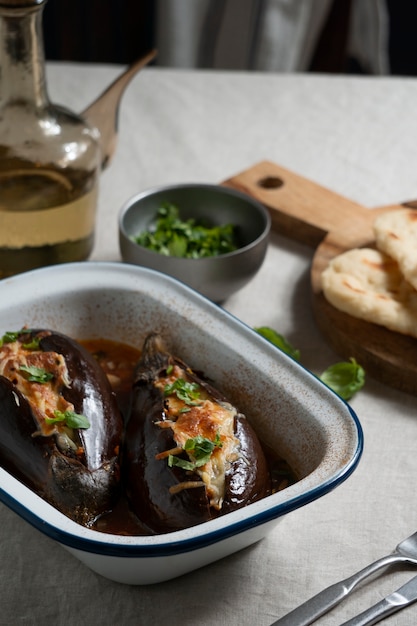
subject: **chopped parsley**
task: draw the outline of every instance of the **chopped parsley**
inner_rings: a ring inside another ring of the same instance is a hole
[[[20,372],[24,373],[26,379],[30,382],[35,382],[44,384],[51,380],[54,376],[52,373],[48,372],[42,368],[40,368],[33,366],[29,366],[21,365],[19,368]]]
[[[0,342],[0,347],[1,347],[6,343],[12,343],[18,340],[19,337],[23,334],[32,333],[31,329],[21,329],[18,331],[6,331],[4,335],[1,337]]]
[[[164,388],[164,395],[166,396],[174,394],[175,395],[186,404],[190,406],[198,406],[200,403],[199,399],[200,397],[199,384],[194,382],[189,382],[182,378],[178,378],[171,384],[166,385]]]
[[[17,331],[7,331],[0,339],[0,348],[7,343],[12,343],[17,341],[21,335],[28,334],[33,330],[24,328]],[[23,348],[30,350],[39,350],[40,337],[33,337],[30,341],[26,343],[22,343]]]
[[[34,350],[39,350],[40,346],[40,337],[33,337],[30,342],[24,343],[23,344],[23,348],[28,349],[26,350],[31,350],[36,351]]]
[[[193,438],[187,439],[183,448],[187,453],[190,459],[191,460],[186,460],[174,455],[168,455],[168,465],[171,467],[179,467],[185,470],[191,471],[206,464],[209,460],[215,448],[222,448],[222,443],[219,434],[217,433],[214,441],[199,435]]]
[[[215,256],[231,252],[238,248],[235,234],[235,228],[234,224],[216,225],[206,225],[193,219],[182,220],[179,215],[179,210],[177,206],[171,203],[165,203],[158,209],[154,226],[131,238],[134,242],[146,248],[164,255],[185,258],[201,258]]]
[[[86,417],[82,414],[78,414],[72,411],[68,411],[62,412],[55,409],[53,418],[45,418],[46,423],[51,424],[63,422],[70,428],[88,429],[90,427],[90,423]]]

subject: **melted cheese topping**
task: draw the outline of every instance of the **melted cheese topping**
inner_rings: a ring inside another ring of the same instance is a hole
[[[222,447],[215,447],[208,462],[200,467],[195,468],[194,472],[198,474],[206,488],[207,495],[212,507],[220,510],[224,499],[226,479],[226,474],[232,463],[239,457],[240,443],[234,433],[235,419],[237,411],[230,403],[221,403],[210,396],[201,385],[198,390],[200,394],[196,401],[198,405],[192,406],[172,394],[165,397],[166,419],[157,423],[161,427],[171,427],[177,448],[157,456],[161,458],[169,453],[178,454],[182,451],[187,440],[200,436],[214,442],[218,436]],[[156,385],[163,392],[167,385],[172,385],[176,380],[181,379],[191,382],[185,370],[175,365],[170,375],[159,379]],[[187,488],[201,486],[198,482],[191,484],[185,482],[182,487]]]
[[[29,402],[39,430],[36,434],[47,436],[55,433],[61,435],[70,435],[69,430],[62,422],[48,424],[44,418],[54,418],[55,411],[74,411],[74,406],[65,400],[60,393],[62,387],[70,387],[70,382],[64,356],[54,352],[45,352],[38,350],[25,349],[19,341],[14,342],[4,343],[0,350],[0,375],[10,380],[16,388]],[[43,383],[28,380],[27,375],[21,367],[35,367],[53,375],[50,381]]]

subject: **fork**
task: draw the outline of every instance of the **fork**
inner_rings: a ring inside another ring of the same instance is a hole
[[[404,562],[417,564],[417,532],[400,542],[392,553],[377,560],[359,571],[355,574],[328,587],[317,594],[286,615],[274,622],[271,626],[308,626],[320,617],[332,609],[349,595],[356,587],[361,582],[379,570],[395,563]]]

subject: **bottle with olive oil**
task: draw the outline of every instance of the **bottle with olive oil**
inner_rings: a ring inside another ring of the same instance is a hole
[[[47,0],[0,0],[0,278],[45,265],[84,260],[90,255],[93,245],[96,207],[101,158],[97,131],[91,128],[77,115],[50,102],[46,90],[42,24],[42,11]]]

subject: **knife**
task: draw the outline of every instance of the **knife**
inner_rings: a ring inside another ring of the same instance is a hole
[[[341,626],[365,626],[375,624],[384,618],[405,607],[411,604],[417,600],[417,576],[416,576],[401,587],[399,589],[357,616],[343,623]]]

